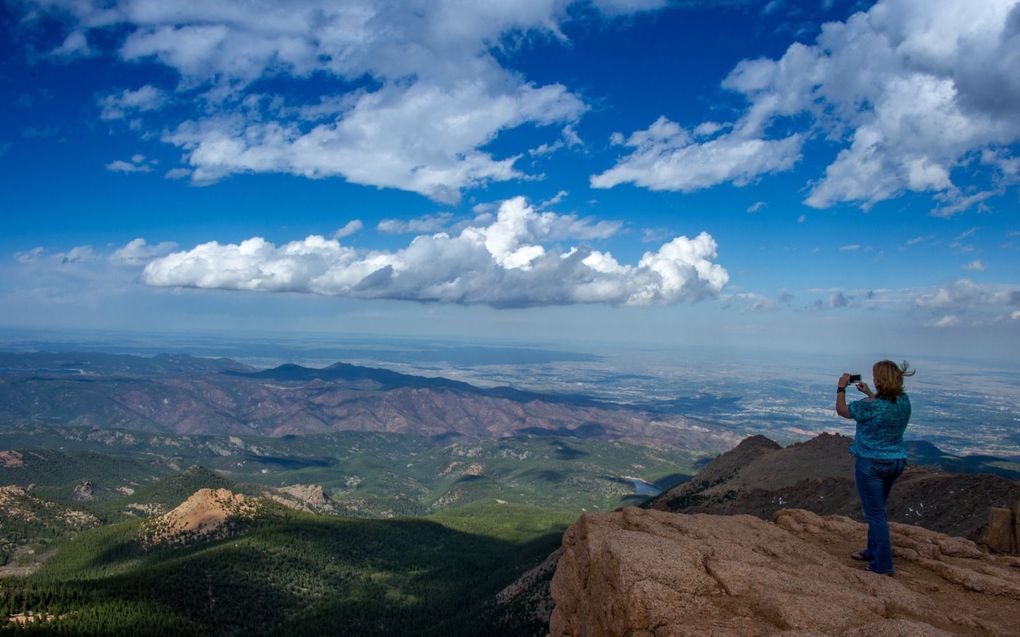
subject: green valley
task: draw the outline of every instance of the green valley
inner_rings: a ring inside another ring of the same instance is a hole
[[[22,504],[0,505],[0,535],[22,566],[0,582],[0,603],[19,630],[66,632],[76,634],[464,634],[541,634],[544,625],[524,610],[496,603],[496,594],[556,548],[563,530],[583,510],[608,509],[643,500],[634,485],[673,484],[693,472],[702,455],[611,441],[532,435],[485,440],[445,440],[407,434],[348,432],[277,438],[159,434],[88,428],[52,428],[30,425],[0,429],[0,447],[8,461],[0,470],[7,490],[17,490]],[[179,546],[151,546],[142,541],[149,521],[165,515],[201,489],[225,489],[261,502],[258,515],[221,538]],[[60,526],[32,511],[52,509],[65,517],[70,510],[89,523]],[[35,505],[30,512],[23,503],[28,497]]]

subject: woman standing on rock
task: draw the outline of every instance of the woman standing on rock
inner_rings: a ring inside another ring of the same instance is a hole
[[[901,366],[887,359],[873,365],[873,378],[877,393],[873,392],[866,383],[858,381],[855,387],[868,397],[846,405],[845,389],[851,381],[851,375],[845,372],[837,382],[836,411],[838,415],[856,421],[856,433],[850,451],[856,458],[855,481],[868,527],[867,549],[851,554],[854,559],[867,561],[869,571],[889,575],[893,574],[892,551],[886,508],[886,501],[891,488],[906,466],[907,453],[902,439],[911,414],[910,401],[903,387],[903,378],[914,374],[905,361]]]

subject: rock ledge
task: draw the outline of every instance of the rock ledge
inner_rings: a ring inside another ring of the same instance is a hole
[[[578,636],[626,635],[663,637],[685,635],[805,635],[1015,635],[1020,608],[1020,559],[988,554],[972,542],[904,524],[892,524],[897,576],[872,575],[847,556],[865,542],[866,526],[842,516],[822,517],[801,509],[780,510],[771,523],[749,515],[721,516],[702,514],[685,515],[630,507],[615,513],[585,513],[564,535],[563,552],[550,587],[555,606],[550,622],[550,634]]]

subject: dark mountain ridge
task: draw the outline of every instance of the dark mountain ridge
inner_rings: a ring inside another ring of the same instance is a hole
[[[405,374],[386,369],[368,367],[339,362],[323,368],[311,368],[293,364],[284,364],[274,368],[253,372],[223,370],[223,374],[258,379],[269,379],[281,381],[342,381],[357,384],[376,383],[381,390],[390,390],[402,388],[445,390],[512,400],[518,402],[538,401],[557,403],[600,406],[609,409],[622,407],[616,404],[596,400],[590,397],[576,394],[546,394],[520,390],[507,386],[486,388],[442,377],[429,377]]]
[[[683,416],[655,414],[581,396],[540,394],[507,387],[484,388],[446,378],[415,376],[382,369],[339,363],[319,369],[290,364],[259,371],[226,359],[202,359],[181,355],[158,356],[150,359],[123,355],[79,354],[3,354],[0,372],[0,424],[35,423],[192,434],[281,436],[350,431],[370,431],[481,439],[520,435],[549,435],[631,441],[643,444],[682,446],[691,450],[722,451],[738,441],[731,433],[709,431]]]
[[[821,515],[840,514],[860,521],[862,517],[853,479],[853,457],[848,452],[852,438],[824,433],[808,441],[783,447],[762,436],[747,438],[732,450],[721,455],[691,479],[647,501],[643,507],[687,513],[749,514],[768,520],[783,508],[802,508]],[[989,507],[1009,507],[1020,495],[1020,482],[1002,476],[985,473],[953,473],[931,466],[915,465],[909,467],[894,486],[887,504],[890,521],[912,524],[943,533],[979,540],[987,522]],[[945,456],[932,445],[911,445],[929,457]]]

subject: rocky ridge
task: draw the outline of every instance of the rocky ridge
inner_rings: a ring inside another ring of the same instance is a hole
[[[265,492],[268,498],[286,507],[306,512],[332,514],[337,513],[337,507],[325,492],[321,485],[311,484],[298,484],[281,487]]]
[[[853,458],[848,451],[852,438],[824,433],[808,441],[783,447],[762,436],[747,438],[733,449],[719,456],[694,477],[648,501],[643,506],[660,510],[692,513],[749,514],[768,520],[782,508],[803,508],[822,515],[838,514],[861,520],[860,506],[853,480]],[[890,519],[977,541],[981,539],[986,529],[990,508],[1009,508],[1020,496],[1020,482],[989,474],[958,474],[921,467],[909,467],[892,488],[887,507]]]
[[[614,513],[585,513],[564,535],[563,552],[550,587],[555,604],[550,623],[550,635],[633,635],[663,637],[686,635],[825,635],[858,636],[1015,635],[1020,607],[1020,559],[989,554],[970,541],[903,524],[891,525],[897,570],[895,578],[872,574],[848,556],[865,542],[866,526],[842,516],[820,516],[804,510],[780,510],[772,523],[750,515],[679,514],[630,507]]]

